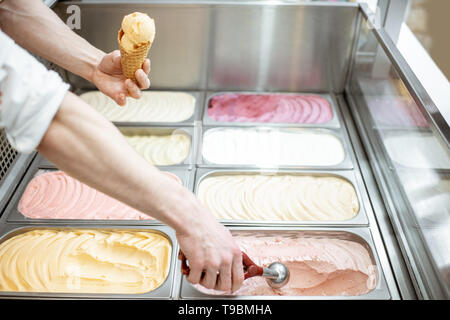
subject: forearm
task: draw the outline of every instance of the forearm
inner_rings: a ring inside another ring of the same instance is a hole
[[[99,62],[105,53],[91,45],[85,40],[72,31],[53,11],[46,7],[41,0],[4,0],[0,5],[0,28],[21,46],[26,49],[90,81],[95,67]]]
[[[211,219],[210,215],[201,210],[197,200],[192,193],[148,163],[133,150],[119,131],[113,125],[75,95],[68,93],[40,144],[38,149],[42,154],[59,168],[75,178],[173,227],[178,232],[185,233],[187,228],[193,228],[198,221],[206,222]]]

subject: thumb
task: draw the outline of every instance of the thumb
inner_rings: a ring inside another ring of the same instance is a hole
[[[109,74],[114,74],[118,72],[121,72],[121,66],[120,51],[116,50],[112,52],[105,55],[100,63],[99,67],[102,72]]]
[[[119,50],[115,50],[112,52],[111,53],[114,67],[121,70],[121,57],[120,52]]]

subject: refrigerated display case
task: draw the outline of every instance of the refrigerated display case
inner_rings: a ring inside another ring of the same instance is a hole
[[[116,124],[123,130],[183,130],[189,133],[192,142],[189,160],[169,168],[183,178],[184,185],[196,193],[200,182],[207,176],[242,174],[339,176],[352,184],[358,197],[359,211],[355,218],[341,221],[248,221],[223,219],[219,221],[236,231],[294,233],[311,236],[327,234],[336,238],[345,237],[364,244],[370,251],[377,277],[376,290],[357,296],[336,295],[335,299],[448,299],[450,295],[450,245],[447,233],[450,229],[450,130],[445,120],[384,29],[368,21],[373,15],[366,4],[347,3],[284,1],[61,1],[52,8],[64,22],[69,15],[66,7],[76,4],[81,10],[81,28],[73,31],[107,53],[117,48],[116,32],[124,15],[132,11],[146,12],[156,20],[157,36],[150,52],[152,89],[189,92],[199,98],[196,104],[195,119],[177,124],[140,123]],[[264,132],[329,132],[340,139],[345,157],[341,163],[318,166],[309,164],[268,161],[244,163],[230,159],[224,164],[205,161],[203,156],[204,138],[211,132],[225,131],[231,128]],[[207,116],[208,102],[215,94],[224,92],[239,93],[294,93],[326,97],[331,104],[334,116],[330,123],[306,125],[297,124],[225,123],[213,121]],[[17,204],[29,179],[40,169],[52,169],[52,165],[39,154],[23,155],[14,152],[2,134],[0,196],[0,243],[22,228],[91,226],[98,228],[123,226],[155,229],[162,228],[159,221],[141,221],[35,220],[24,217],[17,210]],[[184,280],[179,272],[180,264],[176,261],[170,282],[164,286],[167,299],[216,298],[201,293]],[[71,73],[62,72],[73,92],[80,94],[95,88],[90,83]],[[50,297],[79,298],[84,295],[0,292],[0,297],[46,298]],[[317,296],[268,296],[273,299],[322,299]],[[93,295],[90,298],[117,298],[117,296]],[[236,296],[229,299],[248,299],[250,296]],[[157,288],[151,296],[160,297]],[[177,248],[176,239],[172,237],[173,247]]]

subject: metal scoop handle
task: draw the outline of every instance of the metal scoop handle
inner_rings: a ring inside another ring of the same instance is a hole
[[[244,280],[256,276],[266,276],[264,272],[269,269],[263,268],[257,265],[250,259],[246,253],[242,252],[242,259],[244,275]],[[181,273],[186,276],[188,276],[190,272],[190,269],[187,263],[186,255],[180,250],[178,255],[178,259],[181,260]],[[267,275],[270,276],[278,277],[278,273],[277,275]],[[202,273],[203,278],[204,273]]]

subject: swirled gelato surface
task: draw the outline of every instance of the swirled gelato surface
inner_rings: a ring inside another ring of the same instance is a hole
[[[91,91],[80,95],[80,97],[111,121],[124,122],[179,122],[187,120],[193,115],[195,107],[195,98],[191,95],[187,93],[179,92],[151,91],[143,91],[140,99],[127,98],[127,102],[125,106],[118,106],[115,101],[99,91]]]
[[[182,163],[189,155],[191,142],[190,138],[188,135],[180,133],[175,133],[168,135],[125,135],[125,137],[132,147],[145,159],[150,163],[154,165],[174,165]]]
[[[245,280],[242,286],[238,291],[231,293],[209,290],[199,285],[194,286],[199,290],[207,294],[214,294],[256,296],[261,295],[278,296],[333,296],[337,295],[352,296],[368,293],[376,287],[377,279],[376,266],[373,265],[370,254],[364,246],[357,242],[323,236],[319,237],[285,236],[281,235],[270,236],[259,235],[237,235],[233,237],[242,250],[257,264],[267,268],[272,262],[279,261],[286,265],[290,272],[290,279],[286,285],[280,289],[272,289],[263,277],[255,277]]]
[[[209,101],[208,116],[217,121],[226,122],[259,122],[282,123],[297,123],[314,124],[325,123],[331,120],[333,116],[333,112],[329,103],[325,98],[315,95],[279,94],[247,94],[228,93],[213,96]]]
[[[255,174],[253,175],[224,175],[207,177],[200,182],[197,194],[199,198],[215,216],[222,219],[239,220],[260,220],[289,221],[304,220],[308,221],[321,220],[328,220],[332,221],[352,219],[358,212],[359,204],[356,192],[351,183],[341,178],[333,177],[320,177],[282,174],[278,175],[269,175]]]
[[[61,171],[53,171],[44,173],[34,177],[28,184],[19,202],[18,209],[24,216],[35,219],[78,219],[133,220],[154,219],[148,215],[134,209],[121,202],[102,193],[80,182]],[[181,183],[180,179],[176,176],[170,173],[165,173],[167,174]]]
[[[0,291],[30,292],[87,293],[116,293],[131,294],[144,293],[154,290],[164,282],[169,272],[172,246],[167,238],[155,232],[141,231],[89,229],[37,229],[13,236],[0,244]]]
[[[281,130],[271,129],[263,129],[220,128],[206,131],[203,138],[202,156],[208,162],[216,164],[236,164],[270,166],[271,165],[293,165],[326,166],[336,165],[340,163],[344,160],[345,156],[343,145],[339,138],[331,134],[307,129],[285,129]]]

